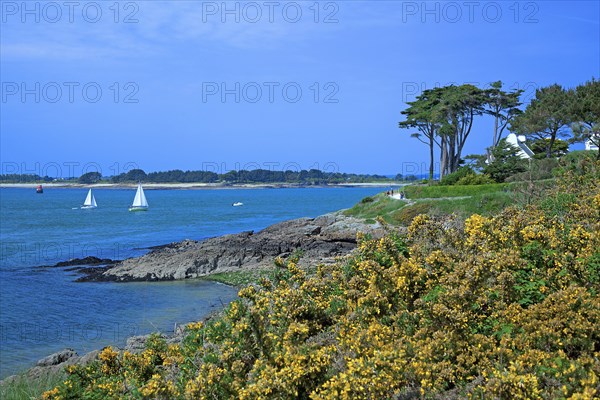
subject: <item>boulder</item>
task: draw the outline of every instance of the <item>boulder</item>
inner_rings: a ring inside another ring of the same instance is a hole
[[[74,357],[78,356],[76,352],[72,349],[65,349],[58,352],[52,354],[40,360],[36,364],[36,366],[41,367],[52,366],[61,364]]]

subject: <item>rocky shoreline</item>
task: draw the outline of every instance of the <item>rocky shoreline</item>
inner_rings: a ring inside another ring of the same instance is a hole
[[[69,347],[41,359],[37,361],[35,365],[27,370],[22,375],[11,375],[0,381],[0,385],[7,385],[19,379],[23,376],[30,381],[34,382],[52,375],[61,374],[64,368],[70,365],[86,365],[97,359],[101,351],[100,349],[94,350],[81,356]],[[134,353],[139,353],[144,351],[146,342],[151,335],[142,335],[129,337],[124,348],[115,348],[119,352],[127,351]],[[185,325],[181,325],[176,328],[173,334],[159,334],[166,340],[167,344],[178,344],[183,340],[185,329]],[[205,319],[212,318],[210,316]]]
[[[340,211],[313,218],[303,218],[281,222],[270,226],[258,232],[250,231],[210,238],[202,241],[188,240],[149,248],[150,252],[142,256],[118,261],[93,257],[74,259],[38,268],[64,268],[82,275],[76,281],[83,282],[103,282],[168,281],[199,278],[213,274],[227,272],[247,271],[272,266],[276,257],[286,258],[295,253],[301,255],[301,263],[308,265],[333,262],[335,258],[349,254],[357,245],[356,236],[359,231],[377,237],[385,233],[380,224],[367,224],[362,220],[345,216]],[[73,364],[85,364],[95,359],[99,353],[98,349],[80,357],[73,349],[65,349],[38,361],[36,365],[25,372],[27,379],[35,380],[47,375],[59,373],[65,366]],[[130,337],[124,350],[133,351],[142,351],[148,335]],[[183,329],[177,329],[172,336],[167,337],[167,342],[176,343],[183,338]],[[12,376],[2,380],[0,384],[8,383],[19,376]]]
[[[362,221],[337,212],[313,218],[302,218],[278,223],[258,232],[250,231],[206,239],[201,241],[187,240],[162,246],[157,246],[145,255],[120,261],[103,260],[107,266],[96,266],[76,267],[71,269],[84,275],[76,280],[82,282],[104,282],[167,281],[200,278],[211,274],[249,270],[272,266],[276,257],[286,258],[296,251],[311,264],[332,262],[336,257],[346,255],[356,247],[356,234],[360,231],[376,236],[381,235],[384,229],[378,224],[366,224]]]

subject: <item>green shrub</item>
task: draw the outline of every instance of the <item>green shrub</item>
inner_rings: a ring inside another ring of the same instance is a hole
[[[456,171],[446,176],[441,180],[439,184],[440,186],[459,185],[480,185],[492,183],[496,183],[490,176],[483,174],[477,174],[471,166],[463,166]]]
[[[507,178],[518,173],[526,171],[528,166],[528,161],[520,157],[519,149],[506,141],[506,139],[502,139],[496,147],[492,151],[493,161],[488,164],[483,168],[483,172],[490,176],[495,181],[499,183],[505,182]]]
[[[482,185],[487,184],[494,183],[494,180],[489,177],[488,175],[482,174],[469,174],[459,179],[456,184],[459,185]]]
[[[417,215],[423,214],[427,214],[430,210],[432,205],[428,202],[420,202],[400,209],[395,212],[391,215],[393,224],[399,225],[408,226]]]
[[[464,166],[459,168],[454,172],[450,174],[443,177],[440,182],[440,185],[452,185],[456,184],[461,179],[470,175],[475,175],[474,170],[469,166]]]
[[[517,173],[506,178],[506,182],[512,182],[527,181],[531,180],[535,181],[539,180],[550,179],[554,177],[554,172],[559,164],[559,160],[555,158],[544,158],[542,159],[532,159],[527,171]]]
[[[570,171],[576,173],[585,169],[584,167],[588,165],[593,164],[596,158],[597,153],[593,151],[573,151],[568,154],[560,159],[557,166],[553,171],[555,176],[561,176]]]

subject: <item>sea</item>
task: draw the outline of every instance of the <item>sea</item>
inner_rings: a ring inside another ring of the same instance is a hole
[[[237,297],[237,289],[226,285],[200,280],[174,282],[98,283],[76,283],[77,274],[68,268],[43,268],[61,261],[89,256],[118,260],[145,254],[151,247],[187,239],[200,240],[211,237],[250,230],[257,231],[277,222],[302,217],[313,217],[352,206],[363,198],[384,191],[386,187],[329,187],[317,188],[162,190],[145,190],[149,206],[148,212],[128,212],[136,189],[93,189],[98,209],[80,209],[88,189],[62,188],[45,188],[44,194],[37,194],[33,188],[0,188],[0,379],[22,371],[34,365],[37,360],[62,349],[71,348],[81,354],[110,345],[123,346],[128,337],[156,332],[172,333],[177,325],[201,319]],[[242,202],[244,206],[232,207],[234,202]]]

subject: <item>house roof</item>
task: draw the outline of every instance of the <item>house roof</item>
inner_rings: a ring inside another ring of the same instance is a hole
[[[532,158],[534,154],[532,150],[525,144],[525,136],[518,135],[511,133],[506,137],[506,141],[519,149],[518,153],[521,158],[527,159]]]

